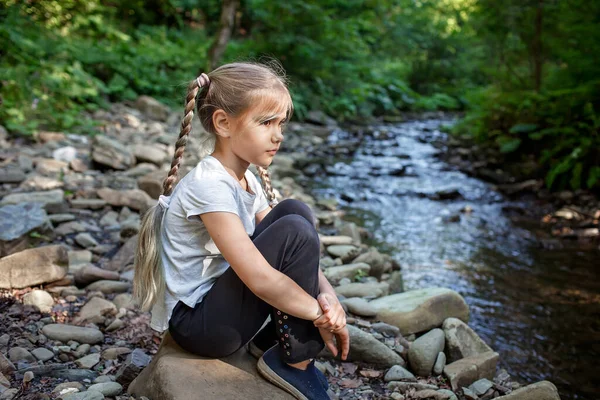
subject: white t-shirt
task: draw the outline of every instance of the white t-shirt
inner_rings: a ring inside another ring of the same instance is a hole
[[[179,299],[191,308],[201,301],[214,283],[230,266],[219,251],[198,215],[209,212],[229,212],[239,216],[248,235],[253,235],[255,228],[255,215],[268,207],[268,202],[260,183],[250,170],[246,171],[245,176],[252,194],[244,190],[236,179],[228,173],[220,162],[212,156],[206,156],[176,186],[171,196],[161,198],[161,202],[167,206],[162,222],[160,238],[160,255],[167,289],[164,298],[159,298],[152,309],[151,328],[161,332],[168,329],[168,322]]]

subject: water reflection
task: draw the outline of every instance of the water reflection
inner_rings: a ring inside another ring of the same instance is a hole
[[[314,189],[321,197],[336,196],[347,212],[347,219],[357,221],[374,233],[374,240],[380,248],[390,252],[402,264],[406,289],[436,286],[450,287],[463,295],[471,310],[471,325],[487,343],[501,354],[501,365],[520,381],[526,383],[547,379],[556,384],[563,399],[600,399],[600,389],[594,384],[596,363],[600,354],[600,286],[597,267],[600,256],[598,251],[543,250],[531,232],[512,223],[502,212],[502,207],[510,203],[484,183],[454,170],[434,156],[439,151],[427,141],[444,136],[437,130],[442,121],[421,121],[380,128],[381,135],[377,140],[367,138],[351,160],[340,160],[328,171],[335,172],[318,183]],[[344,137],[344,132],[336,132],[331,139],[332,143]]]

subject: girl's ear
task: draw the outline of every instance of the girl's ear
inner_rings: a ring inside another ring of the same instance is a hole
[[[223,109],[219,109],[214,112],[212,117],[213,125],[216,131],[216,134],[222,137],[229,138],[231,135],[232,123],[231,119]]]

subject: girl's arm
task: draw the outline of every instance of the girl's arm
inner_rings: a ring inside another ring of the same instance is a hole
[[[271,205],[264,210],[259,213],[256,214],[255,219],[255,224],[258,225],[263,219],[272,209]]]
[[[212,212],[199,215],[205,225],[209,234],[224,257],[247,287],[260,298],[277,309],[296,317],[308,320],[314,320],[323,314],[319,303],[290,278],[271,266],[259,251],[248,236],[242,223],[237,215],[225,212]]]

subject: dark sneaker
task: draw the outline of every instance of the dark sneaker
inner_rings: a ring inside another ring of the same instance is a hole
[[[248,345],[248,351],[255,359],[260,359],[264,353],[264,351],[258,345],[253,342],[255,341],[250,341]],[[314,368],[321,384],[327,391],[329,387],[328,381],[325,375],[319,369],[314,366],[314,359],[310,364],[309,368]]]
[[[260,374],[266,379],[275,385],[285,390],[300,400],[329,400],[330,398],[322,384],[316,372],[317,370],[312,362],[305,371],[290,366],[283,361],[279,352],[279,346],[275,345],[264,353],[257,363],[257,368]]]

